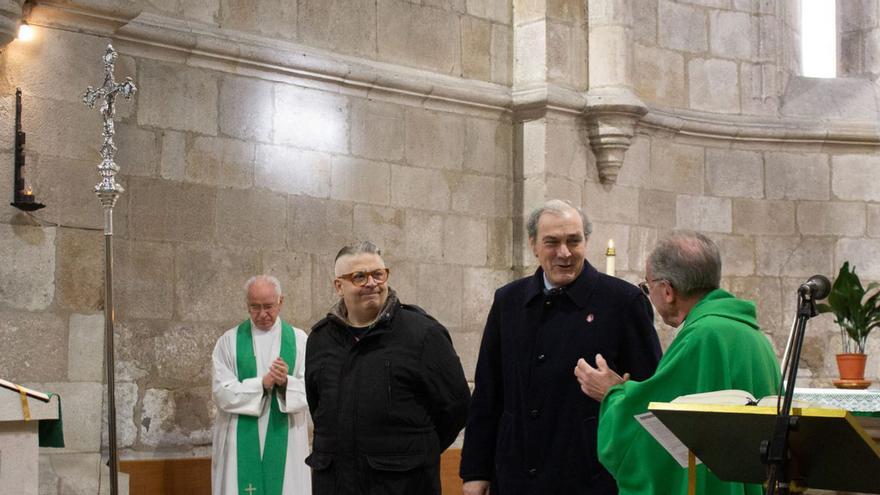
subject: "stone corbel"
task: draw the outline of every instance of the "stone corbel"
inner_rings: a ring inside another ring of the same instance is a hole
[[[21,6],[24,0],[0,0],[0,48],[4,47],[16,38],[20,21],[22,17],[22,10]]]
[[[587,104],[584,115],[587,125],[590,144],[595,156],[600,180],[604,184],[615,184],[624,159],[625,154],[631,143],[634,133],[635,126],[648,111],[648,107],[627,88],[602,88],[589,91],[586,96]]]

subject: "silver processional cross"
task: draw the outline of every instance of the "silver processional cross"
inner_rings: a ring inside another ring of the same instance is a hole
[[[122,95],[125,99],[129,99],[136,93],[137,89],[130,76],[126,78],[123,84],[116,84],[114,77],[115,64],[118,55],[112,45],[108,45],[103,60],[105,75],[103,85],[96,89],[89,85],[82,101],[90,108],[94,108],[94,104],[98,99],[102,100],[100,111],[103,117],[103,142],[100,152],[102,160],[98,167],[99,172],[102,178],[95,190],[103,207],[112,209],[119,194],[125,192],[123,188],[115,182],[115,176],[119,169],[114,160],[117,149],[114,142],[115,126],[115,102],[117,95]]]
[[[96,89],[89,85],[83,97],[83,102],[91,109],[99,98],[103,101],[100,110],[103,117],[103,126],[102,131],[103,141],[100,152],[101,161],[98,167],[101,179],[94,189],[104,210],[105,266],[105,298],[104,305],[105,327],[105,359],[107,386],[108,432],[108,442],[111,495],[118,495],[118,462],[116,434],[114,333],[115,311],[113,300],[113,251],[112,247],[113,225],[113,209],[118,197],[124,190],[114,179],[120,169],[114,160],[117,149],[114,142],[115,126],[115,101],[118,94],[128,100],[138,91],[131,78],[127,76],[124,83],[118,85],[114,79],[115,63],[118,56],[113,46],[109,44],[102,59],[104,67],[104,81],[102,86]]]

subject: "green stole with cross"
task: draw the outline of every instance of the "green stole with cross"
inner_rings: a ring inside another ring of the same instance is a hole
[[[281,495],[283,486],[287,449],[289,424],[287,414],[282,412],[278,405],[276,396],[277,386],[272,389],[269,397],[270,405],[270,412],[263,453],[260,452],[258,417],[243,415],[237,415],[237,474],[239,495]],[[239,325],[236,337],[236,358],[238,381],[257,377],[257,372],[250,318]],[[296,346],[295,333],[290,325],[282,321],[280,356],[288,365],[289,370],[293,370],[296,356]]]

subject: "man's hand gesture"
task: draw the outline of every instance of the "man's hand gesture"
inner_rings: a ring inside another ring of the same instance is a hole
[[[607,363],[601,354],[596,354],[596,369],[589,365],[583,358],[579,359],[574,369],[574,373],[580,385],[582,392],[597,401],[601,402],[606,394],[608,389],[614,385],[625,382],[629,379],[629,373],[625,373],[623,377],[619,376],[615,371],[608,367]]]

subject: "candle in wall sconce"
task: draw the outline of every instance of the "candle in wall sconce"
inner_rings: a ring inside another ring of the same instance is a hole
[[[10,204],[19,209],[25,211],[35,211],[46,206],[35,201],[34,193],[30,184],[26,180],[24,175],[25,159],[25,153],[24,153],[26,134],[22,131],[22,96],[20,88],[17,87],[15,97],[15,130],[13,188],[13,200]]]
[[[606,251],[606,274],[610,276],[615,276],[616,271],[615,260],[616,254],[613,239],[609,239],[608,244]]]
[[[34,202],[33,190],[30,185],[26,185],[22,191],[19,200],[21,203],[25,203],[29,204]]]

